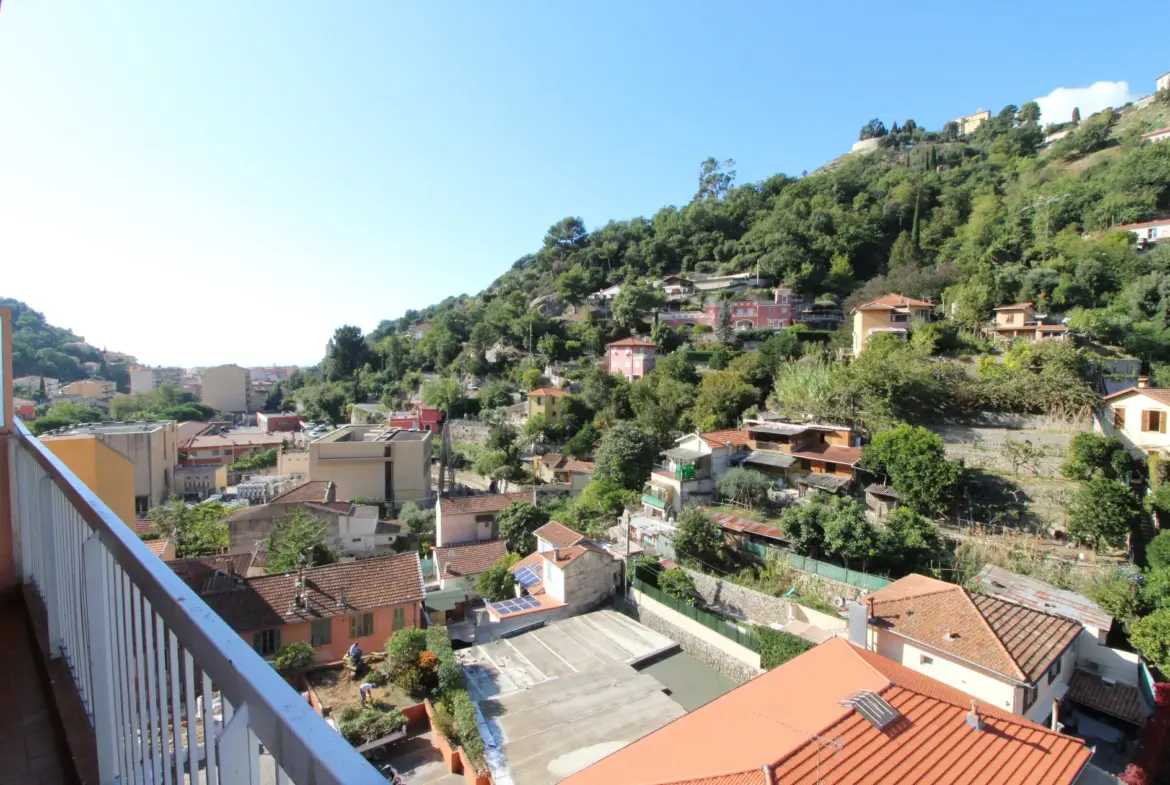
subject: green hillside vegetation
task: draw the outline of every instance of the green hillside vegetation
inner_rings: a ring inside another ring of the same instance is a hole
[[[13,377],[29,375],[46,376],[59,379],[63,382],[84,378],[87,374],[81,363],[88,362],[102,362],[102,356],[98,350],[84,343],[84,339],[67,329],[51,325],[44,318],[43,314],[33,310],[23,302],[7,298],[0,298],[0,307],[11,309],[13,328]]]

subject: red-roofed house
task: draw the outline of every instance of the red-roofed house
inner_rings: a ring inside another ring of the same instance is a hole
[[[673,447],[662,454],[663,462],[653,470],[643,489],[642,501],[645,516],[676,518],[683,506],[689,503],[706,504],[712,503],[716,479],[732,466],[737,458],[748,450],[748,438],[742,430],[725,430],[707,433],[693,433],[679,438]]]
[[[627,338],[608,344],[607,351],[608,368],[610,372],[622,375],[630,382],[643,377],[650,373],[655,364],[656,345],[652,342],[636,338]]]
[[[988,329],[997,339],[1010,341],[1017,340],[1028,342],[1042,340],[1066,340],[1068,335],[1068,326],[1061,324],[1049,324],[1044,322],[1043,318],[1037,315],[1032,301],[1000,306],[994,309],[996,322]]]
[[[582,535],[553,520],[536,531],[538,550],[513,566],[511,570],[522,592],[534,601],[523,603],[490,603],[487,610],[495,622],[518,616],[527,616],[547,611],[566,609],[573,613],[584,613],[602,600],[611,597],[620,584],[623,562]]]
[[[852,430],[847,426],[828,424],[749,420],[743,425],[751,452],[742,460],[745,467],[754,469],[807,493],[826,492],[836,493],[846,491],[856,478],[856,467],[861,457],[861,448],[854,445]]]
[[[507,555],[506,543],[498,539],[459,545],[431,546],[436,565],[435,576],[441,591],[458,590],[474,595],[476,582],[480,574],[488,570]]]
[[[1165,241],[1170,238],[1170,218],[1143,222],[1113,226],[1109,231],[1128,231],[1135,235],[1139,246]]]
[[[566,391],[553,387],[542,387],[527,392],[527,414],[529,418],[542,414],[550,423],[558,423],[562,405],[562,400],[569,395]]]
[[[13,409],[16,416],[23,420],[30,421],[35,419],[35,401],[19,397],[13,398]]]
[[[437,507],[436,520],[436,546],[457,545],[499,539],[495,519],[506,507],[515,502],[531,502],[534,495],[530,492],[515,492],[502,494],[482,494],[441,499]]]
[[[1170,388],[1149,388],[1146,377],[1140,377],[1138,386],[1119,391],[1104,397],[1101,404],[1094,414],[1094,431],[1118,438],[1136,458],[1150,455],[1167,456],[1170,452],[1170,434],[1166,425],[1170,419]]]
[[[1077,784],[1093,753],[1082,741],[972,700],[967,694],[836,637],[629,744],[562,780],[563,785],[830,785],[1066,785]]]
[[[853,353],[855,357],[861,354],[870,336],[874,334],[889,333],[905,338],[908,334],[912,323],[916,320],[926,321],[930,320],[933,307],[932,303],[896,294],[889,294],[858,306],[853,311]]]

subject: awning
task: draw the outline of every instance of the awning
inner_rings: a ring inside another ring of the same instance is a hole
[[[693,462],[702,457],[703,453],[694,450],[690,450],[683,448],[672,448],[664,452],[665,456],[676,462]]]
[[[844,477],[831,474],[819,473],[809,473],[799,478],[797,482],[810,487],[819,488],[832,491],[837,491],[849,485],[852,480],[850,477]]]
[[[1118,682],[1108,683],[1099,676],[1077,668],[1069,684],[1067,697],[1087,708],[1090,708],[1137,725],[1142,724],[1146,712],[1144,703],[1136,687]]]
[[[426,607],[434,611],[440,611],[442,612],[454,610],[457,605],[467,600],[466,593],[462,590],[446,590],[428,593],[425,598]]]
[[[793,455],[785,453],[758,451],[751,451],[743,461],[747,464],[753,464],[784,469],[788,468],[794,464],[796,459]]]

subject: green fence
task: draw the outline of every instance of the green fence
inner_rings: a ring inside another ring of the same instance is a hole
[[[787,558],[789,565],[795,569],[819,575],[825,578],[857,586],[874,592],[893,582],[888,579],[821,561],[762,544],[746,541],[742,544],[746,551],[762,559],[775,558]]]
[[[636,578],[633,583],[635,589],[643,593],[650,598],[693,620],[735,642],[755,652],[760,652],[760,642],[753,633],[741,631],[725,618],[680,601],[666,594],[659,589]]]

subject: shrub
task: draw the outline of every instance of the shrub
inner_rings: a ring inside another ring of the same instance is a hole
[[[278,671],[285,674],[302,670],[312,665],[315,659],[315,653],[310,645],[302,641],[286,644],[277,651],[271,665]]]
[[[465,690],[460,689],[452,692],[447,698],[447,706],[454,719],[456,734],[459,742],[474,765],[482,772],[484,765],[485,745],[479,730],[474,706]]]
[[[515,582],[510,568],[520,560],[520,555],[513,553],[509,553],[491,567],[479,575],[476,581],[476,591],[485,601],[494,602],[516,597]]]
[[[384,703],[359,709],[355,707],[346,707],[340,714],[339,730],[345,739],[352,744],[361,745],[388,735],[408,724],[405,717],[398,709],[388,708]]]
[[[764,502],[767,498],[767,493],[773,483],[762,473],[754,470],[741,467],[736,467],[725,472],[717,481],[717,486],[721,496],[749,506],[754,507]]]
[[[693,604],[695,600],[695,585],[689,574],[681,568],[676,567],[662,572],[658,577],[659,587],[666,595],[688,604]]]
[[[771,669],[780,666],[797,656],[813,648],[814,644],[793,634],[767,627],[757,627],[754,631],[760,643],[760,668]]]
[[[1148,566],[1152,569],[1158,569],[1170,567],[1170,530],[1164,530],[1151,540],[1147,547],[1146,554]]]

